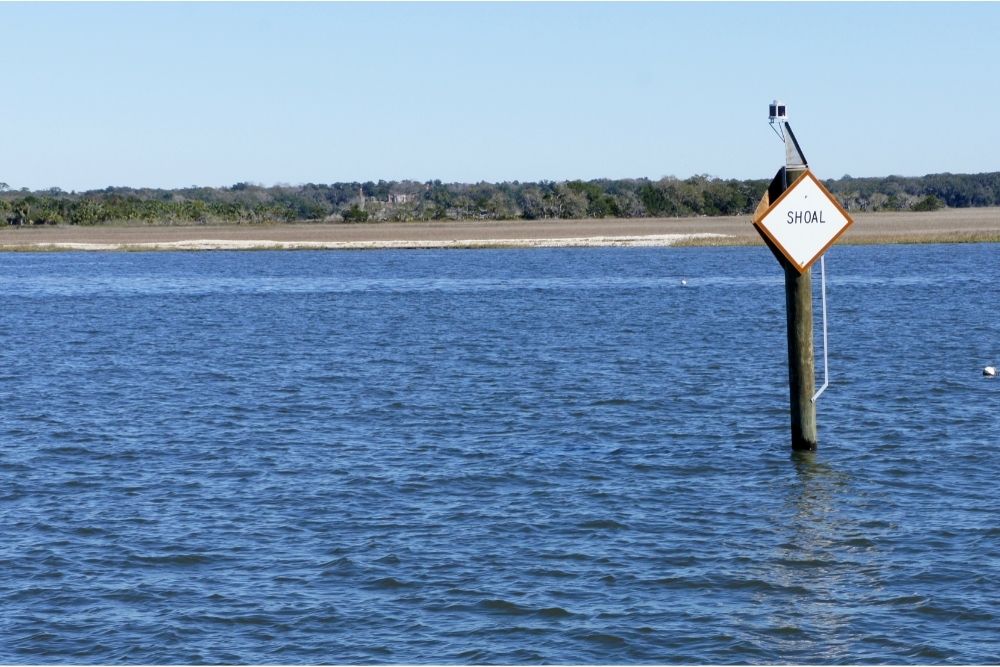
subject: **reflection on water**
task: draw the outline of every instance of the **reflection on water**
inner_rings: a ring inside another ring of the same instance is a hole
[[[851,476],[823,460],[821,452],[792,452],[791,463],[794,474],[789,480],[783,515],[772,519],[783,527],[783,538],[773,551],[770,576],[789,593],[786,604],[776,607],[767,621],[777,641],[776,651],[779,656],[798,652],[822,636],[824,649],[817,659],[834,661],[851,654],[844,640],[852,623],[851,599],[858,586],[870,586],[871,578],[864,567],[854,567],[844,562],[841,547],[855,533],[855,527],[844,511],[844,504],[849,502]]]

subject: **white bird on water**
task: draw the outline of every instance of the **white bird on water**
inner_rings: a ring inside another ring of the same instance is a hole
[[[681,285],[684,286],[688,285],[687,284],[686,278],[681,280]]]
[[[997,373],[996,367],[992,366],[986,366],[983,370],[983,376],[990,377],[996,377]]]

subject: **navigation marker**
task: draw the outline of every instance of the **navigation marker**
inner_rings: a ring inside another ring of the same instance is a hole
[[[753,223],[761,233],[765,235],[800,274],[806,272],[817,259],[853,224],[853,220],[829,191],[807,168],[766,210],[755,212]]]

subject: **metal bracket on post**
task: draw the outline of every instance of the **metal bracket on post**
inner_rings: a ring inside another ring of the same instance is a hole
[[[821,278],[821,294],[822,310],[823,332],[823,360],[824,380],[823,384],[812,397],[812,402],[815,403],[819,397],[829,385],[828,360],[827,308],[826,301],[825,260],[825,256],[820,256]]]

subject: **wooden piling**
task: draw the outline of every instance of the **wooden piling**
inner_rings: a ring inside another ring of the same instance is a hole
[[[791,443],[794,451],[811,451],[817,449],[818,441],[815,404],[812,398],[815,392],[812,297],[812,276],[811,269],[801,273],[779,252],[785,275],[785,284],[790,405]],[[787,169],[785,173],[785,188],[793,183],[805,170]]]
[[[815,392],[815,379],[812,302],[812,278],[811,269],[800,273],[766,235],[758,229],[761,236],[781,265],[785,274],[785,284],[791,437],[791,443],[793,451],[812,451],[817,449],[818,441],[815,405],[812,399]],[[804,169],[781,168],[771,182],[766,196],[756,215],[761,213],[804,173]]]
[[[818,441],[815,404],[812,399],[815,392],[811,269],[801,274],[788,263],[784,266],[786,303],[791,435],[792,449],[798,451],[810,451],[817,449]]]

